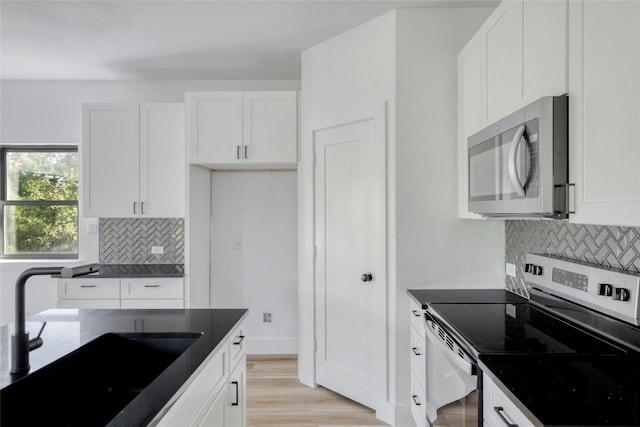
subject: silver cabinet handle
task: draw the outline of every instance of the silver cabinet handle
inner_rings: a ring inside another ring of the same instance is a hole
[[[141,202],[141,214],[145,214],[144,208],[145,206],[145,202]]]
[[[416,395],[412,395],[412,399],[413,399],[415,405],[417,406],[421,406],[421,404],[419,400],[418,401],[418,396]]]
[[[146,288],[157,288],[161,285],[155,284],[147,284],[143,286]]]
[[[416,310],[412,310],[413,315],[416,317],[420,317],[422,315]]]
[[[238,144],[236,151],[236,155],[237,159],[240,159],[240,147]]]
[[[245,144],[244,149],[244,159],[248,159],[248,154],[247,147]]]
[[[412,347],[412,352],[413,350],[414,355],[418,356],[422,354],[419,352],[417,347]]]
[[[520,142],[524,135],[525,131],[525,127],[523,124],[516,132],[512,141],[511,144],[508,155],[508,172],[510,180],[514,186],[517,194],[522,197],[525,196],[525,191],[523,186],[519,179],[516,165],[517,149],[520,144]]]
[[[245,337],[244,335],[241,335],[237,337],[236,341],[233,342],[233,345],[240,345],[243,341]]]
[[[84,285],[80,285],[81,288],[94,288],[97,286],[94,284],[88,284]]]
[[[137,214],[137,202],[133,202],[133,213],[136,214]]]
[[[519,425],[510,423],[504,415],[503,413],[505,408],[501,407],[494,407],[494,411],[496,412],[498,416],[507,427],[519,427],[517,426]]]

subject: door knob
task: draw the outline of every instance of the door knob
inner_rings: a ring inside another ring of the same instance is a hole
[[[361,275],[361,281],[364,282],[369,282],[373,280],[373,277],[371,273],[368,272]]]

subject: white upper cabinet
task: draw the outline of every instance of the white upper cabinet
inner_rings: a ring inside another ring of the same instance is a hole
[[[297,163],[297,92],[192,92],[186,94],[189,150],[190,156],[189,163],[201,165],[215,169],[229,169],[240,168],[251,169],[274,168],[295,168]]]
[[[569,44],[570,58],[569,66],[570,72],[570,180],[575,183],[575,214],[570,216],[570,221],[578,223],[640,226],[640,1],[572,1],[569,6],[570,32]]]
[[[522,61],[522,72],[523,106],[545,96],[557,96],[568,92],[567,53],[567,39],[568,35],[567,20],[568,2],[564,0],[525,0],[523,4],[522,44],[523,48]]]
[[[242,92],[198,92],[186,94],[190,163],[198,163],[202,164],[219,162],[224,163],[233,163],[240,162],[241,156],[243,121]]]
[[[459,146],[459,218],[480,218],[480,216],[468,213],[468,167],[467,138],[483,128],[541,97],[562,95],[568,92],[567,51],[567,20],[568,0],[515,0],[502,2],[458,55]]]
[[[184,109],[182,104],[84,104],[83,109],[83,123],[81,200],[83,217],[183,217],[185,209],[185,174]]]
[[[297,101],[295,92],[243,92],[243,144],[244,148],[243,161],[250,164],[273,163],[286,163],[295,164],[297,160]]]
[[[503,2],[499,5],[483,27],[485,30],[484,35],[486,58],[486,118],[489,123],[493,122],[505,116],[517,108],[522,98],[522,0]]]
[[[185,118],[184,105],[180,103],[149,103],[140,105],[140,208],[140,216],[177,218],[185,216],[186,190],[186,157],[185,134]]]

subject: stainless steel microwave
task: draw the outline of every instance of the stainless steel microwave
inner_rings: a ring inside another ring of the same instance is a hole
[[[561,219],[568,217],[567,195],[568,187],[568,95],[552,97],[544,97],[515,112],[469,137],[468,142],[469,199],[468,208],[470,212],[492,217],[543,217]]]

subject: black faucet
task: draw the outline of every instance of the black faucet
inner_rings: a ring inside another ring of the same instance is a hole
[[[99,271],[99,264],[88,264],[88,265],[69,267],[41,267],[29,269],[22,272],[16,281],[15,294],[15,329],[14,333],[11,337],[12,349],[12,367],[10,372],[15,379],[19,378],[27,374],[30,368],[29,361],[29,352],[42,346],[43,342],[42,338],[40,338],[44,325],[35,339],[29,340],[29,334],[26,330],[25,307],[26,303],[25,292],[25,286],[26,282],[31,276],[40,275],[58,275],[64,278],[70,278],[85,275]]]

